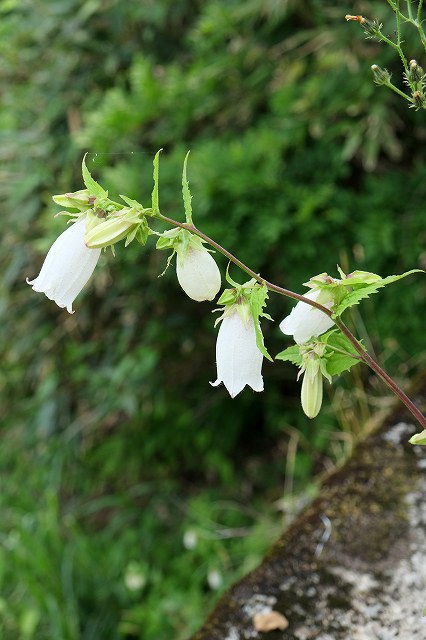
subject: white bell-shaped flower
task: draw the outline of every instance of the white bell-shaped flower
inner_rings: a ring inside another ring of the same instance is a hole
[[[279,326],[280,330],[285,334],[293,336],[296,343],[302,344],[308,341],[313,337],[319,336],[331,328],[334,324],[333,320],[327,315],[318,309],[306,303],[299,301],[288,316],[283,319]],[[321,293],[321,290],[311,290],[303,296],[316,302]],[[319,301],[324,307],[331,308],[334,300],[331,298],[325,302]]]
[[[222,381],[232,398],[242,391],[247,384],[255,391],[263,391],[264,387],[261,371],[263,356],[256,344],[256,337],[253,317],[249,314],[240,314],[235,305],[225,313],[218,334],[216,347],[217,379],[212,385],[217,387]]]
[[[177,261],[176,272],[179,283],[187,295],[192,299],[198,301],[213,300],[219,292],[221,285],[221,275],[218,267],[210,252],[200,244],[199,246],[194,245],[181,252],[177,249]]]
[[[100,249],[90,249],[85,245],[86,218],[84,217],[71,225],[58,237],[49,250],[38,277],[31,281],[27,279],[27,283],[31,285],[34,291],[45,293],[46,296],[62,308],[66,307],[69,313],[73,313],[72,303],[92,275],[98,261],[101,251]]]

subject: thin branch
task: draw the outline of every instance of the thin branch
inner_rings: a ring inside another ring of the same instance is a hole
[[[235,264],[246,273],[271,291],[292,298],[310,305],[320,310],[332,319],[336,325],[349,340],[363,361],[382,379],[397,397],[401,400],[423,428],[426,429],[426,418],[398,385],[365,350],[365,349],[340,318],[332,318],[333,313],[326,307],[310,299],[274,284],[266,280],[256,273],[231,253],[211,238],[199,230],[193,225],[179,222],[160,213],[155,216],[173,226],[176,226],[187,230],[201,238]]]

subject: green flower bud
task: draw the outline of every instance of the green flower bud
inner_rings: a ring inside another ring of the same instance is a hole
[[[374,63],[371,67],[373,74],[373,78],[374,82],[378,85],[382,85],[389,84],[391,79],[391,75],[387,69],[383,69]]]
[[[127,236],[136,229],[141,222],[140,218],[136,215],[133,209],[123,209],[120,214],[101,221],[88,229],[85,238],[86,246],[90,248],[103,248],[115,244]]]
[[[79,209],[81,211],[85,211],[90,208],[91,208],[96,198],[90,195],[88,189],[84,189],[75,192],[57,195],[52,196],[53,201],[57,204],[64,207],[73,208]]]
[[[311,419],[317,416],[321,408],[323,395],[323,384],[319,361],[312,352],[306,361],[304,374],[301,391],[301,402],[304,413]]]
[[[421,66],[419,65],[418,65],[417,61],[413,59],[413,60],[410,61],[409,66],[409,71],[408,78],[410,82],[416,83],[421,82],[424,76],[424,72]]]
[[[425,97],[422,91],[419,90],[414,92],[413,92],[412,96],[413,104],[409,106],[414,106],[417,110],[421,108],[426,108],[426,102]]]

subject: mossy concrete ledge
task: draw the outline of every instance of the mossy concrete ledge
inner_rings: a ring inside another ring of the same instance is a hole
[[[426,618],[422,616],[426,601],[426,448],[407,444],[411,435],[420,429],[403,409],[397,409],[376,432],[359,444],[348,463],[324,482],[318,497],[293,523],[272,548],[260,566],[225,593],[203,626],[190,640],[394,640],[426,640]],[[255,622],[259,614],[280,613],[289,621],[287,629],[256,630]],[[425,392],[415,398],[417,405],[425,407]]]

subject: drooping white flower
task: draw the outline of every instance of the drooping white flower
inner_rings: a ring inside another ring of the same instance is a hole
[[[287,335],[293,335],[295,343],[302,344],[310,340],[310,338],[318,336],[330,329],[334,324],[333,320],[327,315],[318,309],[306,303],[299,301],[288,316],[283,319],[279,326],[280,330]],[[332,297],[325,301],[318,300],[322,290],[311,290],[303,296],[311,300],[319,302],[328,308],[331,308],[333,301]]]
[[[186,250],[182,251],[177,250],[177,261],[176,272],[179,283],[187,295],[192,299],[198,301],[213,300],[219,292],[221,285],[221,275],[218,267],[210,252],[200,244],[190,245]]]
[[[69,313],[73,313],[72,303],[92,275],[102,250],[88,248],[85,244],[86,216],[71,225],[58,237],[49,250],[38,277],[31,281],[27,279],[27,283],[31,285],[34,291],[45,293],[46,296],[62,308],[66,307]]]
[[[256,344],[256,337],[253,317],[248,313],[240,313],[236,305],[226,310],[219,330],[216,347],[217,379],[212,385],[217,387],[222,381],[233,399],[247,384],[255,391],[263,391],[264,387],[261,371],[263,356]]]

